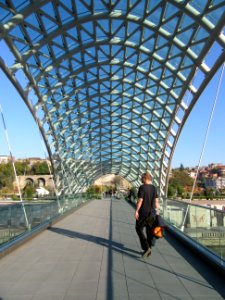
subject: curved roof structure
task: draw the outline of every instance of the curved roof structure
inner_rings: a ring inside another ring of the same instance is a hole
[[[67,187],[73,192],[85,187],[101,176],[108,173],[118,174],[136,185],[139,181],[139,175],[147,169],[152,173],[161,195],[165,194],[168,173],[172,156],[181,130],[193,106],[212,77],[225,60],[225,37],[223,31],[225,23],[225,0],[167,0],[51,0],[8,0],[0,2],[0,37],[13,55],[13,60],[0,50],[0,66],[15,86],[38,123],[56,172],[61,178],[60,184]],[[219,56],[211,55],[216,48]]]

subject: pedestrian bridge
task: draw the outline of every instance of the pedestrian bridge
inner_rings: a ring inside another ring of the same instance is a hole
[[[15,87],[33,116],[43,138],[54,173],[56,195],[63,195],[61,200],[40,204],[26,204],[21,200],[21,204],[1,208],[1,253],[5,254],[29,237],[52,224],[48,229],[0,260],[0,296],[3,300],[12,299],[162,299],[224,299],[225,295],[221,278],[208,263],[224,267],[224,257],[217,248],[216,255],[206,247],[210,247],[207,231],[213,229],[213,234],[219,246],[224,232],[224,214],[207,209],[207,227],[199,227],[199,208],[194,209],[190,204],[166,200],[168,179],[172,157],[183,126],[197,101],[207,85],[225,61],[225,37],[224,33],[225,11],[225,1],[170,0],[166,1],[132,0],[99,1],[79,0],[63,1],[59,0],[21,1],[0,1],[0,67]],[[79,194],[104,174],[116,174],[126,179],[136,187],[140,184],[140,173],[150,170],[159,192],[162,211],[170,229],[165,239],[158,241],[150,258],[146,261],[140,258],[140,249],[134,229],[133,207],[123,200],[106,199],[89,202],[72,213],[71,208],[80,201]],[[209,260],[203,261],[175,239],[175,235],[203,254]],[[195,215],[195,225],[190,222],[190,215]],[[203,235],[205,247],[200,247]],[[57,219],[70,211],[66,218]]]
[[[196,255],[176,238],[173,233],[168,231],[164,239],[157,240],[150,257],[146,259],[141,259],[139,241],[135,231],[134,208],[126,201],[113,198],[94,200],[86,203],[59,221],[4,257],[0,261],[0,300],[35,300],[42,299],[67,300],[71,299],[94,300],[155,299],[208,299],[221,300],[225,298],[224,276],[216,272],[207,261]]]

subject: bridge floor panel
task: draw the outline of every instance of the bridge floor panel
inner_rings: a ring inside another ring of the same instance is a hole
[[[225,294],[222,278],[168,234],[166,238],[158,240],[149,258],[145,259],[141,258],[139,241],[135,231],[134,210],[126,201],[111,199],[92,201],[57,223],[51,228],[45,231],[0,260],[0,300],[70,300],[75,299],[102,300],[173,299],[225,299]]]

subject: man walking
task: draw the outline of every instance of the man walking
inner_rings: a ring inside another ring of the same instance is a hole
[[[152,247],[154,242],[154,238],[151,232],[151,226],[154,220],[156,214],[158,214],[159,205],[157,191],[155,187],[152,183],[152,176],[147,172],[143,174],[141,179],[143,184],[139,187],[138,194],[138,198],[137,205],[135,213],[136,225],[136,231],[139,237],[142,249],[144,250],[142,257],[146,257],[150,256],[151,252],[151,245]],[[146,236],[143,231],[146,227]]]

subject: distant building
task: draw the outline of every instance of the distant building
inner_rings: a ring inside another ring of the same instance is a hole
[[[209,169],[213,169],[221,167],[223,165],[220,163],[212,163],[208,165]]]
[[[5,163],[11,162],[11,156],[4,155],[0,155],[0,164],[7,164]],[[15,159],[16,158],[12,157],[13,161],[15,161]]]
[[[220,166],[218,169],[218,176],[223,177],[225,177],[225,166]]]
[[[50,163],[50,161],[42,158],[36,157],[30,157],[26,158],[18,159],[15,161],[22,162],[29,162],[29,165],[32,166],[32,165],[37,163],[44,162],[44,161],[48,163]]]
[[[198,175],[198,179],[203,182],[204,182],[204,180],[207,176],[208,178],[208,172],[205,170],[200,170],[199,174]]]
[[[29,162],[31,165],[36,163],[39,162],[43,161],[43,159],[38,157],[29,157],[25,158],[21,158],[16,160],[20,162],[25,162],[29,161]]]
[[[220,177],[216,178],[206,178],[204,179],[204,183],[206,188],[212,188],[217,190],[224,189],[225,187],[225,177]]]
[[[191,178],[195,178],[197,173],[195,170],[192,170],[188,172],[188,174]]]

